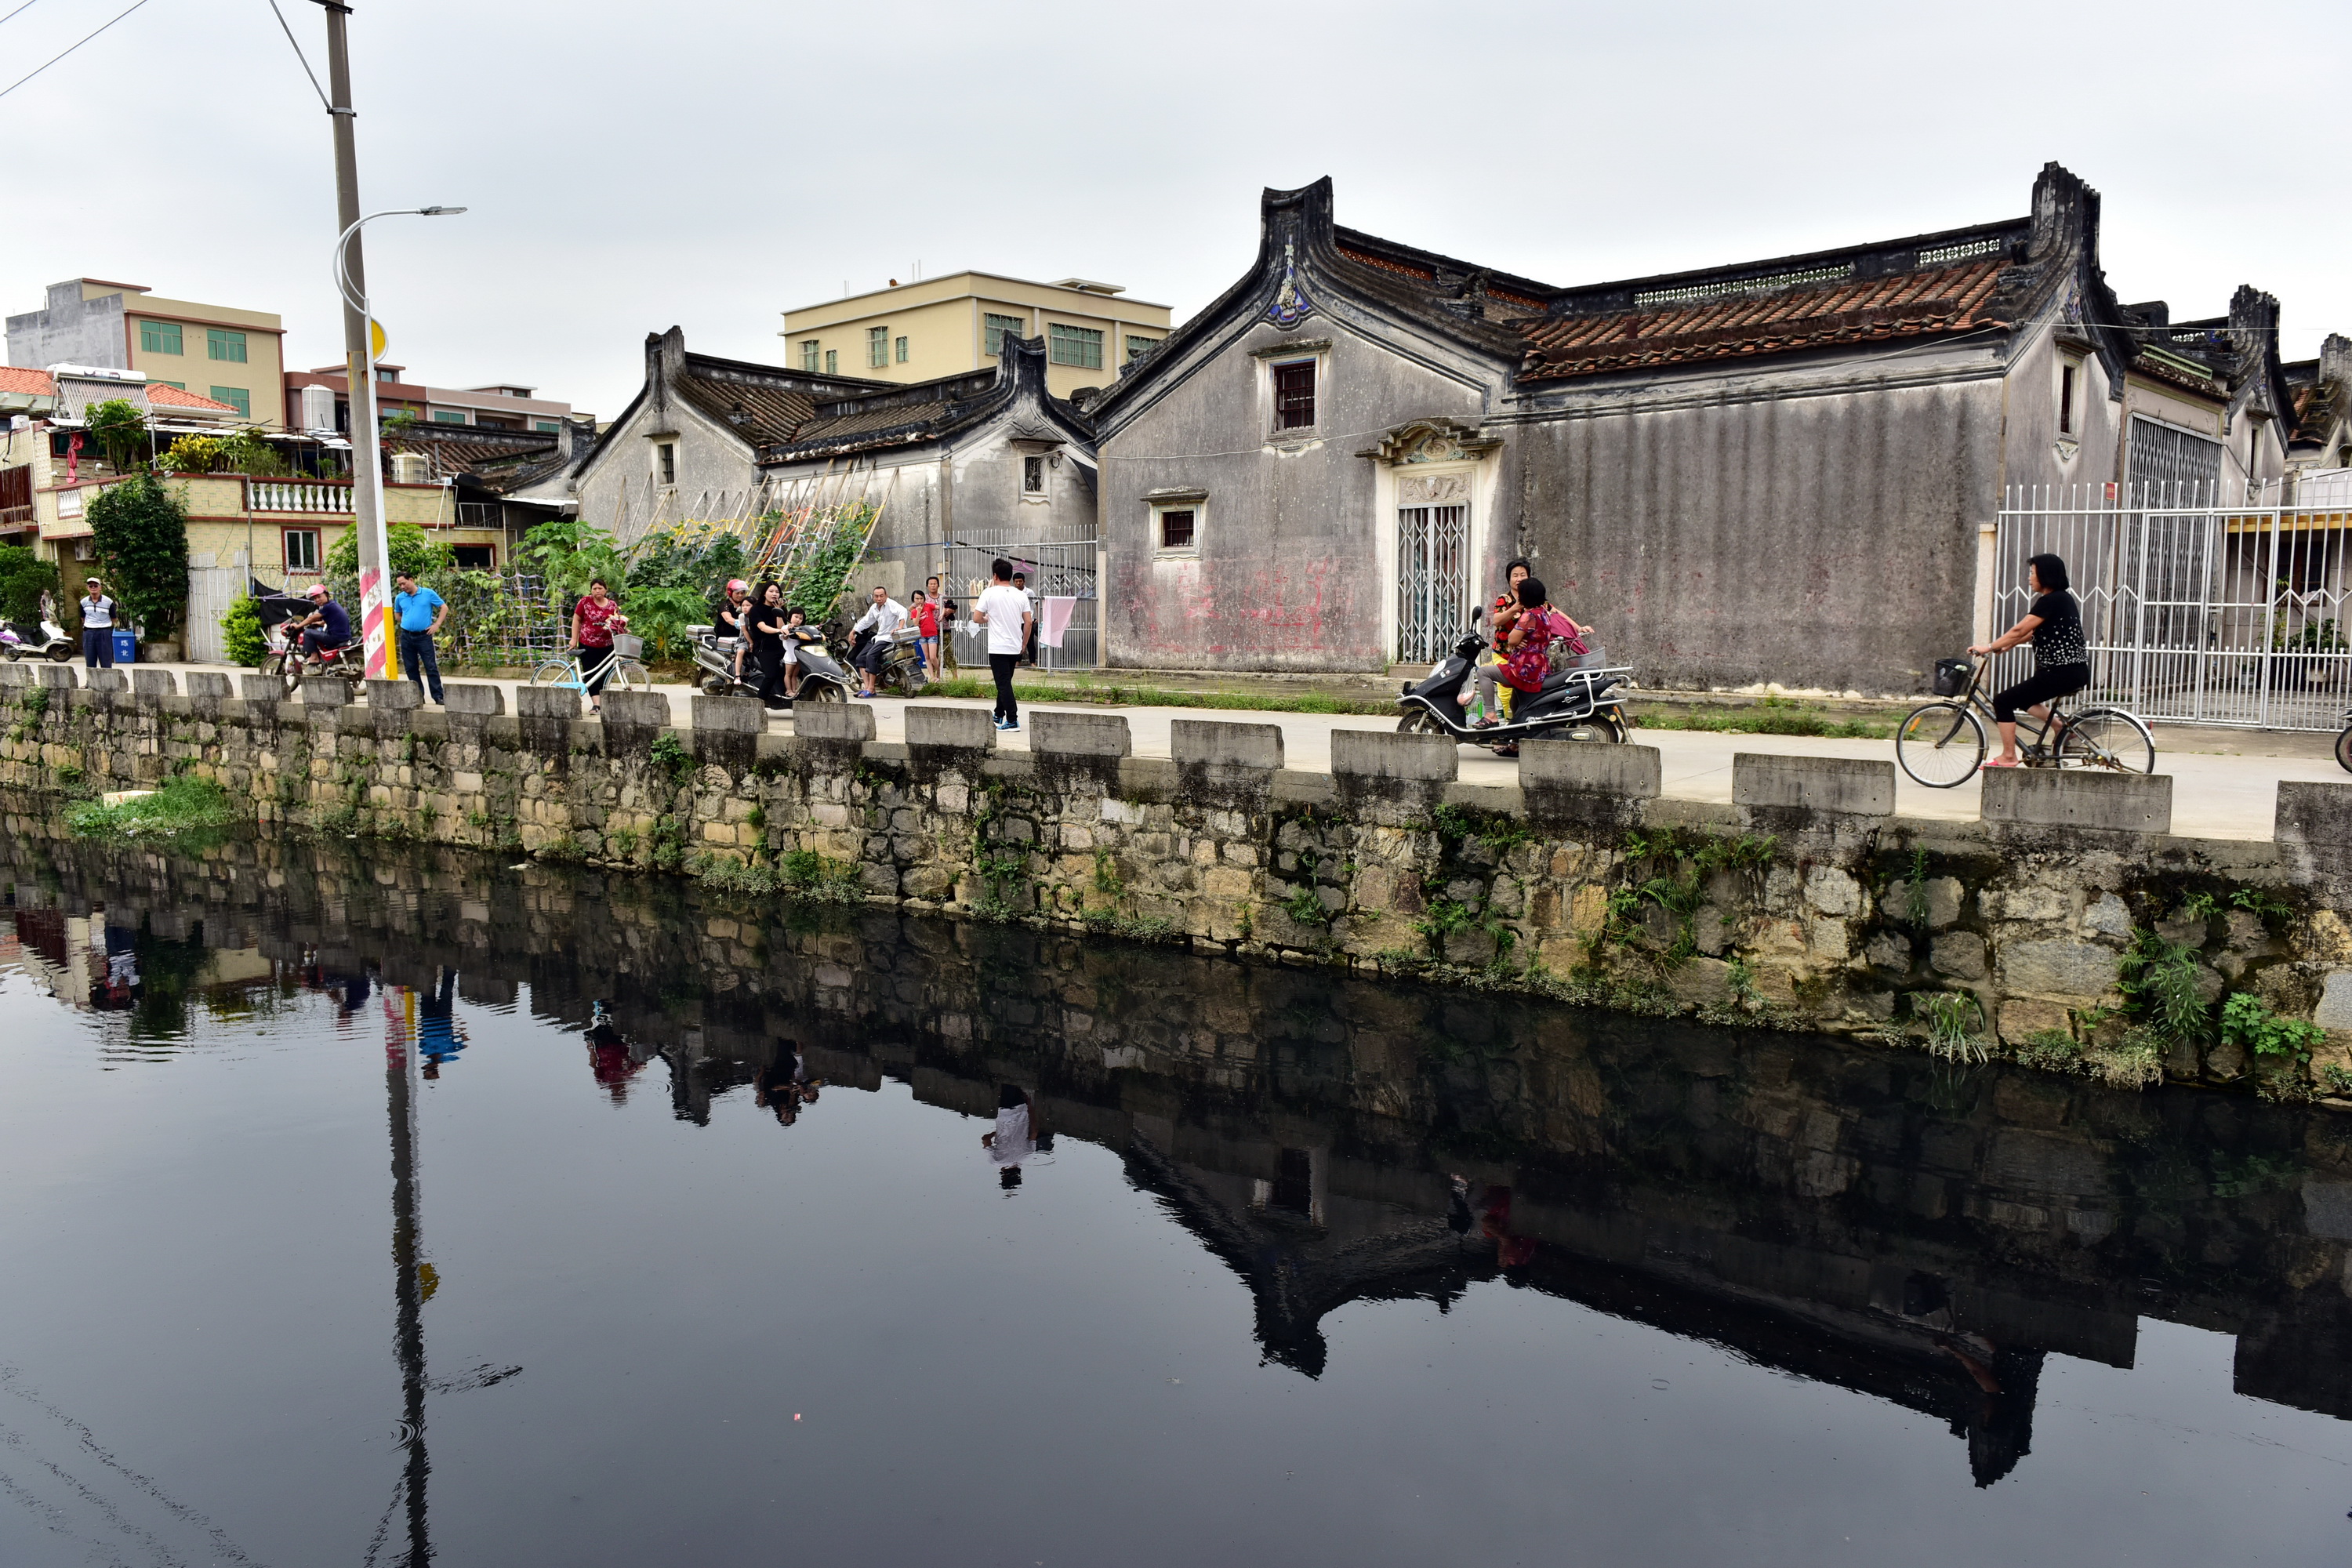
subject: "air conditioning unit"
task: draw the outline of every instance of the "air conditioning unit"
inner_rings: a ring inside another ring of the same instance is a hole
[[[432,459],[427,454],[404,452],[395,454],[393,458],[393,482],[403,484],[430,484],[434,482]]]

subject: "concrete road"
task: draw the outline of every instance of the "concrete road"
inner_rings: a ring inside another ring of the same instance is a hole
[[[2158,771],[2175,776],[2173,831],[2182,836],[2262,839],[2273,834],[2275,784],[2287,779],[2352,784],[2352,776],[2334,763],[2332,733],[2221,730],[2177,725],[2158,725]],[[1669,797],[1720,802],[1731,799],[1733,757],[1738,752],[1894,759],[1893,742],[1646,730],[1636,732],[1636,743],[1654,746],[1661,752],[1663,792]],[[1100,708],[1079,703],[1030,704],[1028,710],[1121,713],[1129,722],[1136,755],[1169,756],[1171,721],[1180,719],[1278,724],[1284,730],[1286,765],[1305,771],[1328,771],[1330,733],[1337,729],[1393,731],[1395,721],[1379,717],[1153,707]],[[1897,769],[1897,811],[1909,816],[1971,820],[1979,814],[1979,780],[1944,791],[1916,784]],[[1462,749],[1460,776],[1465,783],[1516,783],[1517,764],[1472,746]],[[902,741],[904,699],[873,700],[878,739]],[[690,687],[664,686],[678,724],[690,724]],[[929,703],[986,709],[986,700],[929,699]],[[1000,737],[1005,750],[1026,749],[1025,733]],[[772,730],[790,733],[790,718],[772,719]],[[505,680],[510,710],[517,681]]]

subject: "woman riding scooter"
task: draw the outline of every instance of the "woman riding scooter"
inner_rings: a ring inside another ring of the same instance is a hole
[[[1517,695],[1538,692],[1551,674],[1550,652],[1555,640],[1564,642],[1569,652],[1580,657],[1588,652],[1580,635],[1589,630],[1549,605],[1545,584],[1530,575],[1518,579],[1514,587],[1515,603],[1507,633],[1501,638],[1500,663],[1480,667],[1476,674],[1484,697],[1496,680]],[[1498,756],[1517,756],[1516,742],[1496,748]],[[1476,728],[1496,728],[1499,721],[1488,716],[1478,721]]]

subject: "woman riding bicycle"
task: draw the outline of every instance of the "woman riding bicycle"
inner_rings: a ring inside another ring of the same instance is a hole
[[[2049,722],[2051,701],[2085,689],[2091,678],[2078,607],[2070,593],[2067,571],[2062,557],[2048,553],[2032,556],[2028,563],[2028,585],[2035,596],[2029,611],[2009,631],[1989,643],[1969,647],[1970,655],[1988,656],[2032,641],[2036,666],[2034,676],[1996,694],[1993,700],[1996,722],[2001,740],[2001,752],[1982,763],[1986,768],[2020,766],[2016,732],[2016,715],[2021,708]],[[2061,725],[2051,721],[2045,736],[2053,739]]]

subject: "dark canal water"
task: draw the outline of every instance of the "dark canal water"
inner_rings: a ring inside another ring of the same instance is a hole
[[[2341,1563],[2352,1551],[2352,1131],[2326,1112],[2167,1090],[2142,1096],[1769,1034],[1724,1035],[1009,930],[709,898],[690,889],[429,855],[357,861],[341,846],[233,843],[185,860],[19,837],[0,849],[0,1564],[824,1564]],[[1031,1100],[1047,1137],[1014,1168],[982,1144],[1009,1084]]]

